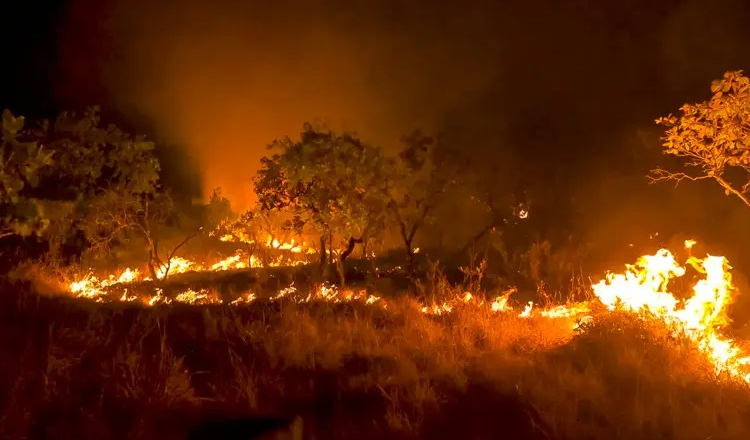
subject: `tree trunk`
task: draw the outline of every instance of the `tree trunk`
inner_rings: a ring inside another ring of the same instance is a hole
[[[155,282],[158,281],[157,271],[163,266],[158,253],[158,243],[151,237],[146,237],[146,240],[149,247],[149,264],[148,264],[151,277]]]
[[[493,222],[487,226],[478,233],[464,245],[460,252],[465,253],[495,228],[496,228],[502,224],[499,222]]]
[[[345,251],[341,253],[340,257],[336,261],[336,268],[338,273],[339,283],[342,288],[345,284],[345,271],[344,264],[346,260],[353,252],[355,248],[357,243],[363,243],[364,240],[361,238],[350,237],[348,243],[347,247]]]
[[[328,248],[329,246],[328,261],[329,267],[333,266],[334,262],[333,246],[332,241],[332,232],[328,231]]]
[[[252,245],[248,244],[246,244],[246,250],[248,253],[248,268],[252,268],[252,264],[253,258],[255,251],[255,249],[257,245],[254,242]]]
[[[320,260],[319,262],[321,275],[325,275],[325,269],[327,256],[326,249],[326,240],[325,235],[321,235],[320,240],[320,247],[321,249]]]
[[[406,249],[407,270],[408,270],[410,276],[414,276],[414,259],[413,240],[417,232],[421,227],[431,208],[430,206],[425,206],[421,212],[420,217],[411,223],[411,227],[408,228],[407,223],[399,216],[398,216],[400,232]]]
[[[360,244],[364,241],[362,238],[358,238],[350,237],[348,243],[346,250],[341,254],[340,259],[342,263],[352,254],[355,248],[356,244]]]
[[[341,288],[345,287],[345,273],[344,268],[343,261],[339,259],[336,260],[336,271],[338,280],[337,280],[339,285]]]
[[[413,235],[409,237],[404,237],[404,242],[406,250],[406,260],[407,270],[410,277],[414,274],[414,252],[412,246],[413,239]]]

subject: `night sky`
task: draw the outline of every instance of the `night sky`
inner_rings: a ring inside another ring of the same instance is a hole
[[[709,83],[727,70],[750,69],[750,8],[745,0],[674,0],[464,1],[460,2],[305,0],[282,2],[127,0],[77,0],[69,2],[35,0],[15,3],[15,10],[5,16],[0,106],[31,117],[49,117],[64,109],[80,109],[89,104],[102,104],[108,118],[130,129],[148,133],[159,141],[169,182],[196,194],[220,185],[240,204],[250,202],[249,183],[267,144],[276,137],[297,134],[303,122],[321,117],[333,126],[354,129],[366,140],[391,148],[402,134],[415,128],[444,133],[449,141],[499,162],[498,185],[506,179],[554,192],[554,197],[567,199],[574,213],[568,216],[581,232],[599,243],[641,240],[653,231],[694,233],[720,244],[750,239],[746,209],[709,184],[675,190],[669,185],[649,186],[644,174],[659,163],[666,163],[659,150],[659,130],[653,119],[677,111],[681,103],[709,98]]]

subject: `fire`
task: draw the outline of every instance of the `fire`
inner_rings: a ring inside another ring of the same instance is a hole
[[[189,289],[177,295],[176,300],[177,302],[200,305],[201,304],[211,304],[220,303],[221,301],[212,296],[209,292],[205,290],[196,291]]]
[[[221,221],[217,227],[207,235],[214,237],[223,242],[238,243],[242,243],[247,245],[262,244],[267,248],[278,250],[285,250],[294,253],[313,254],[318,252],[304,241],[299,243],[293,238],[289,242],[282,241],[268,233],[265,242],[249,231],[246,224],[241,221],[237,223],[237,219]]]
[[[278,239],[274,238],[269,234],[266,241],[266,247],[276,249],[287,250],[294,253],[306,253],[311,254],[316,252],[315,250],[307,246],[307,243],[304,242],[297,244],[293,238],[288,242],[280,242]]]
[[[91,274],[77,281],[70,283],[69,290],[78,297],[81,297],[98,300],[106,296],[106,288],[113,285],[118,284],[131,283],[138,280],[141,277],[139,271],[126,268],[119,276],[111,275],[108,278],[101,280]]]
[[[246,255],[241,250],[237,253],[211,264],[204,264],[181,257],[174,257],[167,262],[156,268],[155,272],[157,280],[163,280],[167,277],[190,272],[216,272],[263,267],[264,265],[256,255]],[[142,282],[154,281],[150,276],[146,276],[142,270],[130,268],[126,268],[117,274],[109,274],[104,278],[100,278],[91,273],[69,284],[68,290],[76,296],[104,302],[107,295],[107,290],[114,286]],[[279,255],[266,262],[265,266],[269,267],[288,266],[294,266],[309,263],[307,259],[301,256],[292,258],[284,255]],[[284,249],[295,253],[295,249],[302,249],[301,245],[294,245],[294,240],[290,243],[277,243],[279,249]],[[129,302],[134,301],[133,296],[127,296]],[[162,303],[162,300],[154,300],[158,303]]]
[[[593,285],[594,294],[610,310],[621,309],[664,321],[672,330],[675,335],[683,335],[694,341],[713,363],[717,374],[726,373],[750,383],[750,357],[742,355],[740,350],[731,339],[722,336],[719,331],[727,322],[726,307],[731,300],[734,289],[729,272],[731,268],[724,257],[710,255],[703,259],[691,257],[686,262],[706,277],[693,286],[693,295],[683,301],[668,290],[670,280],[685,275],[686,267],[678,263],[672,253],[663,248],[654,255],[640,257],[636,264],[627,266],[624,274],[607,274],[605,279]],[[685,244],[689,249],[696,242],[689,240]]]
[[[240,260],[242,255],[233,255],[210,266],[210,271],[220,271],[232,269],[240,269],[245,268],[249,265]]]
[[[286,250],[295,253],[300,253],[313,254],[317,252],[314,248],[310,247],[306,242],[297,243],[293,237],[289,242],[283,242],[269,234],[264,244],[268,248],[280,250]],[[250,244],[251,245],[256,243],[256,239],[255,239],[243,231],[234,229],[229,233],[219,235],[215,232],[208,234],[211,236],[218,236],[218,240],[225,242]]]
[[[170,274],[179,273],[183,273],[201,269],[195,263],[189,260],[179,257],[173,257],[169,262],[164,264],[156,270],[156,274],[157,278],[161,279]],[[146,278],[145,280],[151,280]]]
[[[636,314],[646,319],[660,320],[668,326],[675,336],[687,337],[711,360],[717,374],[726,374],[750,383],[750,356],[745,356],[733,340],[722,335],[721,330],[728,322],[726,310],[735,292],[729,272],[731,268],[724,257],[709,255],[702,259],[691,255],[684,264],[680,264],[674,255],[666,249],[660,249],[653,255],[644,255],[633,264],[627,265],[623,273],[607,273],[605,278],[591,286],[599,306],[589,302],[541,307],[530,301],[515,309],[510,302],[511,296],[518,292],[515,288],[508,289],[492,300],[480,296],[473,292],[464,292],[441,302],[421,305],[421,312],[436,316],[449,314],[462,307],[474,307],[496,313],[513,313],[520,318],[569,320],[572,330],[585,331],[585,325],[595,319],[594,311],[600,309],[610,311],[620,310]],[[147,298],[139,298],[130,287],[136,282],[153,281],[139,270],[129,268],[102,278],[89,274],[69,284],[69,291],[75,296],[102,302],[116,301],[127,302],[141,301],[146,306],[167,305],[175,303],[194,304],[222,304],[224,300],[207,289],[190,289],[168,296],[158,287],[153,289],[154,294]],[[303,294],[293,284],[268,297],[268,301],[293,301],[301,303],[320,301],[335,303],[355,302],[388,309],[390,301],[366,291],[349,289],[324,284]],[[157,277],[188,272],[215,272],[263,266],[255,256],[238,253],[211,264],[204,264],[177,257],[157,270]],[[670,291],[670,282],[686,274],[690,266],[703,277],[694,284],[690,298],[680,298]],[[269,236],[266,245],[271,248],[288,250],[293,253],[305,254],[306,244],[293,241],[283,243]],[[247,292],[226,303],[236,306],[252,303],[258,299],[255,293]],[[284,264],[290,265],[307,263],[304,259],[288,260],[278,258],[268,263],[272,266]],[[115,296],[109,294],[115,286],[121,287],[122,294]],[[685,240],[685,247],[689,250],[697,243],[693,240]]]
[[[112,274],[102,280],[91,274],[69,284],[69,291],[77,297],[91,299],[100,302],[112,301],[108,293],[114,287],[125,287],[123,294],[116,300],[122,302],[134,302],[139,300],[139,296],[128,293],[128,286],[140,282],[154,281],[137,269],[127,268],[118,274]],[[311,293],[303,295],[293,285],[281,290],[269,298],[272,301],[288,298],[301,303],[313,301],[323,301],[335,303],[348,302],[360,302],[387,308],[387,302],[379,296],[370,294],[365,290],[340,289],[334,286],[323,285]],[[183,258],[174,258],[169,263],[162,266],[157,271],[157,279],[162,279],[165,273],[170,276],[191,272],[217,272],[263,266],[254,256],[246,257],[238,253],[211,264],[203,264]],[[513,289],[509,289],[489,303],[485,303],[484,299],[475,297],[471,292],[464,292],[462,296],[438,304],[424,305],[421,309],[423,313],[435,315],[450,313],[459,305],[473,305],[479,307],[487,307],[494,312],[508,312],[513,310],[509,303],[510,296],[517,291]],[[179,303],[199,305],[224,303],[221,299],[205,289],[199,290],[188,289],[179,293],[173,298],[166,297],[162,288],[156,288],[152,296],[142,300],[143,305],[152,306]],[[589,312],[588,306],[584,304],[569,306],[559,306],[549,309],[542,309],[537,313],[533,302],[529,302],[519,316],[525,318],[540,316],[548,318],[568,318]],[[229,302],[233,305],[248,304],[258,298],[253,294],[247,294]],[[269,266],[306,264],[306,260],[286,261],[278,259],[270,262]],[[291,241],[288,250],[294,249],[294,245]]]

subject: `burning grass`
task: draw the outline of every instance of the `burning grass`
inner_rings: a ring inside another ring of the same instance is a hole
[[[702,278],[684,298],[670,292],[668,281],[686,271],[668,251],[661,251],[592,286],[596,297],[589,302],[545,307],[514,304],[508,293],[496,296],[446,287],[433,303],[324,286],[296,286],[270,292],[247,292],[232,299],[206,291],[203,298],[162,293],[162,300],[108,293],[113,285],[132,286],[126,282],[87,286],[105,293],[86,296],[109,305],[17,293],[4,296],[3,388],[9,390],[0,426],[4,437],[42,436],[46,428],[78,438],[114,438],[125,433],[142,438],[182,438],[189,424],[208,412],[302,414],[306,430],[319,438],[509,438],[727,438],[744,438],[750,431],[746,361],[739,346],[725,336],[725,311],[734,293],[724,258],[690,259],[689,264]],[[198,308],[180,302],[205,304]]]
[[[16,438],[45,429],[79,438],[113,439],[126,432],[136,438],[184,438],[185,420],[199,420],[197,408],[236,413],[298,413],[305,418],[306,427],[320,438],[468,438],[505,433],[513,438],[735,438],[750,431],[744,416],[749,407],[746,389],[728,378],[716,380],[711,362],[687,339],[674,337],[663,325],[621,313],[598,316],[582,335],[572,331],[569,319],[521,318],[514,314],[498,314],[468,303],[442,315],[424,314],[419,303],[406,299],[392,301],[388,310],[356,303],[258,301],[243,307],[221,305],[198,308],[184,306],[143,308],[130,305],[85,307],[61,298],[50,299],[19,295],[16,303],[4,306],[3,384],[9,392],[2,421],[3,437]]]

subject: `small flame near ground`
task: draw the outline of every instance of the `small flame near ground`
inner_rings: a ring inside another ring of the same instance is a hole
[[[653,255],[644,255],[634,264],[628,264],[623,273],[607,273],[604,279],[592,285],[596,303],[584,302],[540,308],[532,302],[527,303],[518,311],[508,303],[517,289],[509,289],[491,301],[469,292],[438,304],[425,304],[420,308],[423,313],[437,316],[449,314],[459,307],[470,305],[497,313],[513,313],[522,318],[553,319],[569,319],[573,329],[580,331],[594,319],[590,314],[596,306],[610,312],[618,310],[633,313],[646,319],[656,319],[666,324],[675,335],[689,338],[713,363],[717,375],[727,374],[750,384],[750,356],[744,355],[734,341],[721,335],[720,329],[728,323],[726,309],[735,292],[729,272],[731,268],[724,257],[709,255],[702,259],[691,255],[683,266],[668,249],[661,249]],[[71,283],[68,287],[73,295],[101,302],[113,301],[107,292],[113,286],[125,287],[124,292],[116,301],[131,302],[142,301],[146,306],[166,305],[176,303],[195,304],[221,304],[222,300],[215,294],[205,289],[188,289],[171,298],[165,297],[162,289],[156,288],[154,295],[145,300],[129,293],[127,287],[136,282],[151,281],[135,269],[128,268],[101,280],[91,274]],[[306,293],[299,292],[292,284],[269,297],[271,301],[286,299],[298,302],[325,301],[334,303],[357,302],[388,309],[390,302],[365,290],[341,289],[335,286],[323,285]],[[174,274],[190,272],[214,272],[261,266],[253,257],[236,254],[210,265],[204,265],[182,258],[172,259],[168,273]],[[669,281],[685,275],[688,264],[704,276],[692,288],[693,296],[683,300],[677,298],[669,289]],[[254,293],[248,292],[228,303],[235,306],[250,304],[259,298]],[[303,247],[293,243],[281,244],[272,240],[267,244],[276,248],[283,247],[293,252],[304,254]],[[696,244],[695,240],[685,240],[685,248],[689,250]],[[167,270],[163,266],[157,274],[161,278]]]

